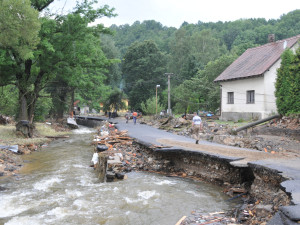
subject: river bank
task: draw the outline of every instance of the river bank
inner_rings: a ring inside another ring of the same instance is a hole
[[[235,218],[239,218],[243,224],[265,224],[271,220],[274,225],[274,220],[278,220],[278,214],[282,219],[277,224],[284,224],[287,222],[298,221],[296,214],[298,201],[298,192],[294,187],[298,185],[299,158],[295,152],[287,152],[285,151],[273,153],[270,151],[260,151],[248,149],[242,149],[229,146],[225,147],[203,141],[199,145],[195,145],[191,140],[185,139],[175,135],[171,135],[172,131],[168,132],[161,131],[144,125],[139,125],[127,124],[121,120],[111,120],[116,122],[118,127],[122,130],[127,129],[131,137],[135,138],[136,142],[148,149],[151,153],[164,154],[159,163],[155,160],[154,168],[158,169],[165,168],[173,168],[186,177],[193,175],[223,187],[228,193],[239,197],[242,203],[240,208],[234,210]],[[166,146],[164,148],[150,148],[153,144]],[[237,190],[244,193],[233,192]],[[151,160],[155,158],[147,156]],[[164,163],[170,164],[164,167]],[[245,189],[247,193],[244,194]]]
[[[230,207],[230,202],[226,202],[227,197],[219,187],[204,182],[176,177],[170,177],[159,174],[140,171],[133,171],[127,174],[129,179],[115,182],[100,182],[93,168],[89,167],[93,149],[91,142],[95,130],[81,127],[77,130],[73,130],[69,138],[64,140],[58,139],[50,143],[45,150],[25,155],[26,162],[19,175],[8,182],[0,179],[0,184],[7,189],[1,192],[0,207],[0,224],[7,224],[11,225],[20,224],[84,224],[88,225],[99,224],[126,224],[135,225],[170,224],[174,225],[183,215],[187,215],[196,208],[203,209],[204,213],[226,211]]]
[[[69,135],[70,131],[67,126],[57,123],[53,122],[37,123],[35,124],[36,130],[35,130],[33,138],[25,138],[20,134],[16,132],[15,124],[12,120],[10,123],[5,125],[0,125],[0,178],[10,176],[16,175],[23,165],[23,162],[21,156],[23,155],[30,154],[33,152],[41,150],[43,148],[47,147],[47,144],[57,137]]]
[[[142,171],[164,175],[165,177],[182,178],[188,180],[199,181],[209,183],[221,187],[223,191],[236,206],[230,210],[210,216],[197,208],[194,208],[181,223],[185,225],[192,224],[200,224],[219,218],[218,224],[265,224],[278,210],[279,206],[290,205],[290,197],[280,189],[280,183],[284,178],[274,172],[267,169],[268,168],[258,169],[253,167],[251,170],[247,168],[238,168],[230,166],[228,159],[222,158],[212,158],[208,155],[195,152],[184,153],[180,151],[158,150],[154,151],[151,147],[135,142],[130,146],[126,145],[114,145],[114,148],[107,151],[107,155],[113,157],[117,154],[122,154],[121,165],[110,165],[109,170],[119,173],[126,173],[134,171]],[[251,172],[256,170],[255,175]],[[260,178],[264,181],[259,182]],[[209,212],[213,214],[217,212]]]

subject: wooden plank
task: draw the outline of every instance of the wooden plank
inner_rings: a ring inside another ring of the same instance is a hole
[[[174,225],[179,225],[185,220],[186,216],[184,216]]]

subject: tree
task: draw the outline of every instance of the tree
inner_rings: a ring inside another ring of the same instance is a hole
[[[191,35],[186,29],[190,28],[190,26],[185,26],[175,33],[175,38],[172,43],[169,65],[168,70],[176,74],[176,80],[172,83],[176,85],[180,84],[185,80],[190,79],[196,75],[197,71],[204,68],[207,63],[216,59],[227,52],[225,45],[221,44],[219,40],[215,38],[211,30],[207,29],[200,31],[194,31]]]
[[[221,44],[220,40],[216,38],[211,30],[206,29],[199,32],[195,32],[191,37],[190,47],[191,49],[191,54],[193,54],[197,62],[197,68],[199,69],[203,69],[208,63],[208,62],[216,60],[220,56],[225,54],[229,52],[227,50],[225,46],[226,45]]]
[[[148,115],[152,115],[156,114],[156,99],[157,101],[157,111],[158,113],[162,111],[164,108],[160,102],[160,99],[158,95],[157,100],[155,96],[154,96],[150,98],[146,100],[147,101],[141,103],[141,108],[142,112]]]
[[[116,63],[112,63],[108,68],[108,72],[105,74],[107,78],[106,77],[105,83],[113,87],[120,87],[121,80],[122,78],[121,71],[120,62],[119,58],[121,57],[119,49],[115,46],[115,43],[112,38],[111,35],[110,35],[105,34],[101,35],[101,43],[102,49],[104,53],[107,58],[114,61]]]
[[[166,87],[166,77],[164,76],[165,68],[164,70],[165,59],[164,55],[160,52],[155,43],[151,41],[143,41],[145,42],[135,43],[130,46],[126,54],[125,55],[123,64],[122,71],[124,75],[125,83],[125,91],[129,98],[130,106],[136,110],[140,109],[140,104],[145,101],[152,96],[155,90],[156,85],[160,84],[162,89]]]
[[[187,32],[184,28],[182,28],[177,31],[176,32],[172,41],[170,41],[170,54],[168,62],[168,72],[170,72],[176,74],[176,79],[172,79],[172,84],[176,85],[181,83],[185,80],[190,78],[195,75],[197,71],[195,59],[193,55],[191,53],[191,49],[189,44],[190,42],[190,37]]]
[[[300,48],[298,48],[295,55],[293,53],[290,49],[287,50],[282,54],[281,59],[282,59],[280,68],[278,68],[277,73],[277,77],[275,86],[276,88],[275,92],[277,109],[280,114],[285,115],[300,113],[300,105],[299,101],[300,95]]]
[[[74,42],[67,42],[64,46],[60,45],[61,48],[56,48],[60,43],[62,44],[64,38],[70,40],[69,36],[80,39],[80,34],[82,34],[83,28],[88,26],[88,23],[93,22],[94,20],[103,16],[111,16],[113,9],[109,9],[107,5],[93,10],[92,5],[98,1],[89,1],[85,0],[82,4],[78,3],[73,14],[65,16],[58,16],[54,19],[43,17],[40,19],[42,24],[39,34],[40,42],[37,46],[37,49],[32,53],[33,57],[25,59],[18,52],[13,49],[12,50],[4,49],[5,58],[0,66],[1,76],[0,85],[15,84],[19,92],[19,111],[18,116],[19,120],[27,120],[33,122],[37,101],[40,96],[41,92],[55,77],[57,71],[61,68],[65,62],[61,59],[65,58],[70,55],[71,51],[65,51],[65,49],[69,50],[73,46]],[[80,62],[80,65],[76,65],[76,71],[75,76],[83,73],[85,77],[89,74],[90,65],[94,63],[94,57],[92,60],[86,54]],[[87,40],[87,37],[98,36],[101,31],[105,30],[102,24],[97,26],[89,28],[89,32],[81,39]],[[54,0],[38,0],[33,2],[33,7],[41,11],[50,4]],[[63,22],[65,18],[69,19],[73,24]],[[70,24],[79,29],[79,33],[74,29]],[[101,70],[98,63],[95,70]],[[102,66],[106,64],[103,60]],[[68,75],[70,71],[64,74]],[[70,25],[65,27],[63,25]]]
[[[122,91],[116,88],[114,88],[111,92],[107,98],[104,103],[103,110],[106,111],[110,111],[115,110],[116,112],[123,109],[126,109],[126,106],[123,100],[124,95]]]
[[[195,76],[189,80],[184,81],[175,91],[175,97],[177,101],[176,106],[175,104],[176,111],[181,112],[183,111],[187,113],[188,112],[195,111],[199,109],[211,111],[215,111],[219,107],[220,103],[220,93],[219,86],[213,82],[216,77],[223,71],[233,62],[236,57],[231,55],[225,55],[214,61],[208,63],[204,69],[199,71],[196,76]]]
[[[61,31],[53,35],[53,45],[56,50],[51,56],[51,58],[58,62],[51,72],[56,76],[52,79],[50,90],[55,108],[54,113],[58,118],[62,118],[65,111],[69,108],[69,112],[73,111],[74,96],[76,91],[82,98],[81,103],[84,103],[88,105],[92,108],[99,108],[98,101],[104,90],[104,74],[110,64],[110,62],[105,56],[102,50],[99,35],[98,37],[100,31],[92,27],[88,27],[86,19],[76,12],[60,18],[60,21],[57,25],[57,30]]]
[[[0,47],[8,50],[11,56],[16,56],[16,53],[21,59],[25,59],[33,58],[33,51],[36,47],[40,40],[38,36],[41,24],[38,18],[39,16],[39,12],[31,7],[31,3],[30,0],[25,0],[21,1],[17,0],[0,0]]]
[[[13,85],[8,85],[4,87],[1,87],[0,90],[0,116],[1,114],[9,116],[15,116],[17,111],[17,104],[18,100],[17,96],[18,92],[17,88]]]

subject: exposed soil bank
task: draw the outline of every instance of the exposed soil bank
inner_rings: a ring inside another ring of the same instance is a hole
[[[135,140],[136,142],[129,146],[117,146],[109,152],[121,152],[124,159],[120,169],[121,171],[140,170],[163,173],[169,176],[180,176],[186,178],[199,179],[219,185],[223,187],[225,192],[234,198],[239,198],[242,202],[241,206],[233,211],[231,215],[237,222],[245,224],[266,224],[269,220],[269,224],[274,224],[274,218],[280,216],[281,220],[276,220],[276,224],[293,224],[300,220],[296,215],[289,215],[288,209],[289,205],[293,204],[290,193],[282,184],[290,178],[286,177],[278,170],[260,164],[243,162],[238,160],[245,157],[231,156],[222,156],[216,153],[209,153],[201,151],[185,150],[174,143],[174,148],[153,148],[152,143],[146,143],[141,140]],[[181,224],[193,224],[197,216],[191,215]],[[270,157],[280,157],[279,155],[269,154]],[[276,217],[273,217],[277,211]]]
[[[55,138],[65,135],[70,131],[65,124],[56,123],[52,122],[42,123],[36,124],[36,129],[33,138],[26,138],[17,132],[16,132],[14,123],[11,120],[10,123],[5,125],[0,125],[0,145],[2,146],[0,149],[0,178],[16,175],[19,171],[23,164],[22,155],[30,154],[35,151],[38,151],[47,146],[48,143]],[[9,150],[11,146],[15,147],[16,152]]]
[[[109,170],[121,173],[133,171],[146,171],[164,174],[167,176],[172,176],[204,181],[215,184],[224,188],[224,192],[234,199],[238,200],[238,207],[227,213],[224,217],[223,221],[226,225],[227,221],[245,224],[262,224],[270,219],[278,210],[280,206],[285,206],[290,204],[290,196],[282,189],[281,182],[287,179],[282,177],[278,171],[252,164],[247,167],[243,166],[234,165],[234,159],[216,156],[195,151],[177,150],[166,149],[166,150],[152,148],[148,145],[137,141],[130,145],[116,145],[113,149],[106,151],[107,155],[113,156],[116,153],[121,153],[123,157],[122,164],[109,167]],[[181,224],[195,224],[198,218],[204,215],[196,210],[184,220]]]
[[[243,202],[240,209],[234,210],[232,216],[239,222],[245,224],[261,224],[268,221],[278,210],[280,206],[290,205],[290,196],[282,190],[281,184],[286,178],[282,177],[277,171],[264,167],[260,167],[252,163],[248,167],[232,165],[233,159],[206,154],[196,151],[172,150],[150,149],[146,146],[142,144],[137,144],[140,150],[148,155],[148,161],[145,162],[142,168],[150,171],[163,172],[167,174],[176,176],[180,175],[187,178],[197,179],[201,179],[208,182],[223,186],[225,192],[232,197],[239,196]],[[194,221],[189,222],[194,223]]]

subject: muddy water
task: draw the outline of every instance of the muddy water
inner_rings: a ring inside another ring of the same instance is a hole
[[[82,128],[74,132],[69,139],[55,141],[41,151],[24,157],[27,162],[19,176],[9,181],[0,180],[0,185],[8,189],[0,193],[0,224],[20,224],[24,225],[59,224],[107,224],[111,225],[126,224],[135,224],[174,225],[183,215],[190,215],[191,211],[197,209],[206,212],[224,211],[230,207],[225,201],[227,197],[222,194],[221,189],[201,182],[196,182],[183,179],[172,178],[154,174],[139,172],[128,173],[128,179],[111,183],[99,183],[93,169],[89,167],[92,154],[92,147],[90,143],[93,130]]]

